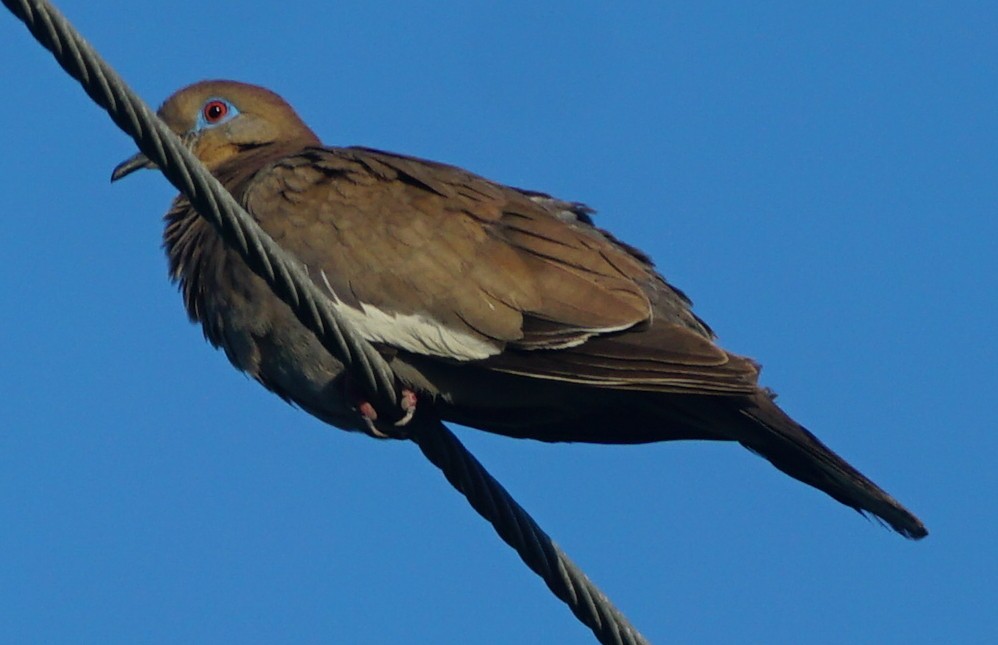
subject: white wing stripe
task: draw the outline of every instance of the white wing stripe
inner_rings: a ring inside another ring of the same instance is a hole
[[[488,342],[472,334],[447,328],[438,322],[418,314],[387,313],[370,304],[360,303],[360,310],[342,302],[332,288],[324,271],[319,272],[331,297],[334,309],[368,341],[384,343],[416,354],[431,355],[460,360],[472,360],[483,359],[499,353],[502,348],[497,344]]]

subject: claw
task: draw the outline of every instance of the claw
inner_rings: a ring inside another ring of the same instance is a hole
[[[364,421],[369,434],[375,437],[385,439],[397,436],[391,433],[387,433],[378,428],[376,424],[378,414],[370,402],[360,399],[355,406]],[[402,389],[400,400],[400,406],[404,413],[403,417],[394,423],[395,428],[407,425],[413,418],[417,407],[417,397],[411,390]]]
[[[393,424],[398,427],[407,425],[412,419],[415,413],[417,404],[417,398],[414,392],[404,388],[401,393],[400,406],[404,412],[404,417]]]

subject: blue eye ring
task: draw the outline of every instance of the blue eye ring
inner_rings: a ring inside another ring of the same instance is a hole
[[[198,130],[216,126],[226,122],[238,115],[239,111],[227,100],[220,98],[210,98],[203,104],[198,116],[197,127]]]

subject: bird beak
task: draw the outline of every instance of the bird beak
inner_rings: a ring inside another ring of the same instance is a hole
[[[111,181],[114,182],[138,170],[146,168],[154,168],[158,167],[143,154],[139,152],[118,165],[114,169],[111,176]]]

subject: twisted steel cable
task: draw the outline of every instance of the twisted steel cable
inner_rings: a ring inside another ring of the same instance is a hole
[[[26,25],[37,41],[50,51],[65,71],[79,82],[92,100],[106,110],[115,124],[134,139],[139,149],[160,168],[165,176],[218,231],[221,236],[295,313],[302,323],[314,332],[325,348],[343,364],[377,409],[392,421],[401,417],[396,377],[381,355],[340,317],[318,287],[301,271],[300,264],[269,237],[180,141],[76,31],[68,21],[45,0],[2,0],[5,6]],[[409,438],[416,442],[427,459],[440,468],[449,482],[464,495],[475,510],[492,524],[498,535],[518,552],[521,558],[605,645],[642,645],[648,642],[439,420],[419,414],[413,422]]]

